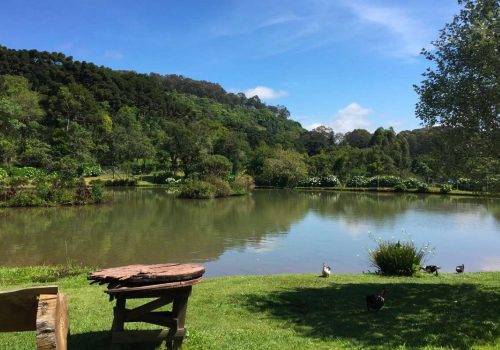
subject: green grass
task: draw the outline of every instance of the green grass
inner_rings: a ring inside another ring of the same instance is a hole
[[[376,275],[333,275],[327,279],[312,275],[236,276],[207,279],[194,287],[189,303],[187,319],[188,336],[183,349],[479,349],[500,349],[500,272],[480,273],[425,275],[418,277],[384,277]],[[69,349],[108,349],[113,303],[109,302],[102,286],[88,284],[84,271],[80,269],[77,275],[63,277],[56,282],[69,297],[71,335],[69,339]],[[54,276],[54,272],[47,272],[48,267],[32,268],[0,268],[0,289],[5,290],[36,284],[46,276]],[[0,349],[34,349],[34,333],[0,333]],[[379,291],[385,286],[387,290],[385,307],[378,312],[366,312],[365,295]],[[145,346],[136,346],[135,349],[150,349]]]

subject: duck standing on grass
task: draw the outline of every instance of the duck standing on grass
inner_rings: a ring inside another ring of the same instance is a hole
[[[420,267],[420,270],[422,270],[428,273],[435,273],[437,277],[438,273],[438,270],[442,268],[440,266],[432,265],[428,265],[424,267]]]
[[[384,305],[385,301],[384,297],[386,292],[386,288],[384,287],[382,291],[378,294],[374,294],[368,295],[366,297],[367,309],[368,311],[373,310],[377,311],[381,309]]]
[[[456,272],[459,273],[463,273],[465,269],[464,264],[460,265],[456,267]]]
[[[330,276],[331,272],[331,270],[330,266],[327,266],[326,263],[323,263],[322,272],[322,277],[326,277],[325,278]]]

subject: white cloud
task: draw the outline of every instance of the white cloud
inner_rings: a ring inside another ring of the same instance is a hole
[[[252,88],[245,91],[245,95],[249,98],[254,96],[256,95],[262,100],[268,100],[277,99],[288,95],[287,91],[281,90],[277,91],[271,88],[263,86],[257,86],[254,88]]]
[[[372,110],[363,107],[357,103],[354,102],[339,110],[334,117],[330,125],[335,132],[340,132],[344,133],[348,131],[351,131],[357,128],[367,128],[371,126],[371,122],[365,117],[372,113]]]
[[[115,50],[107,50],[106,52],[105,50],[104,57],[107,58],[114,59],[118,60],[123,59],[124,56],[122,52]]]
[[[422,48],[428,45],[433,34],[423,22],[411,16],[400,8],[377,5],[360,1],[353,1],[343,2],[353,13],[357,17],[364,22],[377,26],[387,31],[394,39],[381,46],[381,50],[390,51],[393,55],[403,57],[414,57],[419,55]]]
[[[318,127],[324,125],[320,123],[314,123],[312,124],[307,126],[304,128],[310,131]]]

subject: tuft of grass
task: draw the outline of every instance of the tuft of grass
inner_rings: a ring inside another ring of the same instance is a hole
[[[388,277],[370,274],[358,275],[334,275],[327,279],[320,278],[315,274],[257,276],[237,276],[210,278],[195,286],[189,300],[186,324],[188,335],[183,345],[183,350],[214,349],[249,350],[256,349],[420,349],[476,349],[491,350],[500,348],[500,329],[498,316],[500,312],[500,271],[487,273],[443,274],[438,276],[406,277]],[[61,278],[57,282],[61,291],[68,295],[70,323],[69,349],[89,349],[102,350],[110,348],[110,332],[114,302],[109,302],[103,286],[88,284],[85,271],[77,275]],[[0,333],[0,349],[34,349],[34,332]],[[8,285],[1,281],[0,290],[4,290],[33,285],[28,275],[36,276],[40,271],[32,268],[0,268],[0,276],[21,274],[23,282],[10,279]],[[366,312],[365,295],[380,291],[383,287],[387,287],[386,304],[379,312]],[[159,328],[139,323],[125,326],[129,329]],[[142,343],[123,349],[153,349]],[[138,304],[134,301],[127,307],[133,307]]]
[[[369,251],[369,259],[371,264],[376,268],[377,268],[379,273],[390,276],[413,276],[418,272],[429,250],[427,245],[420,248],[418,248],[413,241],[403,241],[399,240],[395,241],[385,240],[377,240],[377,247],[374,249]]]

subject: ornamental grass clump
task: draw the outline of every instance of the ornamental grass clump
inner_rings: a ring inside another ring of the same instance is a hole
[[[377,241],[377,246],[374,250],[369,250],[369,259],[371,264],[378,270],[377,272],[384,275],[395,276],[412,276],[416,274],[430,252],[428,244],[418,248],[413,241],[399,240],[395,241],[378,239]]]

